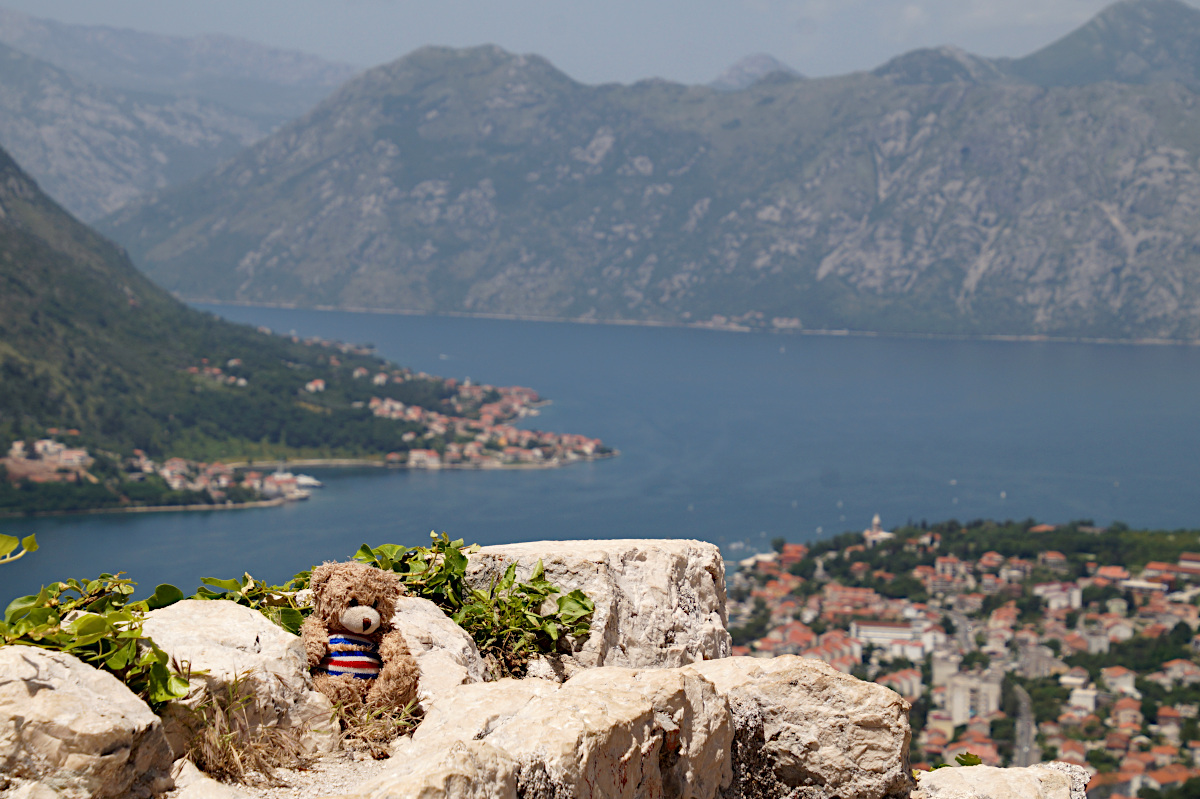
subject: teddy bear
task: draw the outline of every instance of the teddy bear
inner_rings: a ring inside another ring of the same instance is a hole
[[[356,562],[324,563],[313,570],[309,586],[313,595],[313,611],[300,630],[315,688],[337,705],[363,705],[399,709],[415,700],[419,675],[418,666],[401,632],[392,626],[396,602],[405,593],[397,577],[374,566]]]

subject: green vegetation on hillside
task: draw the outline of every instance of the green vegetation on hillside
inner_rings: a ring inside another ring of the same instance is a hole
[[[408,450],[403,435],[418,425],[376,418],[364,403],[375,395],[434,410],[445,410],[442,401],[452,393],[441,378],[415,378],[365,351],[326,342],[304,342],[233,324],[185,307],[138,273],[120,250],[70,217],[43,195],[8,156],[0,152],[0,353],[0,456],[13,440],[42,438],[47,428],[78,429],[77,443],[92,451],[127,455],[137,447],[153,457],[174,456],[211,460],[219,458],[364,455]],[[5,486],[0,486],[0,507],[54,507],[64,486]],[[408,378],[381,386],[350,377],[355,368]],[[85,486],[72,491],[82,507],[100,507],[109,499]],[[324,392],[307,393],[303,386],[315,379],[325,380]]]

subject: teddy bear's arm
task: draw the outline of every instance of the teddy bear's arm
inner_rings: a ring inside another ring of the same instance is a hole
[[[403,636],[399,631],[393,630],[382,638],[379,650],[382,662],[381,672],[370,692],[370,702],[398,708],[404,707],[415,699],[419,672],[416,661],[411,653]]]
[[[301,628],[301,637],[305,648],[309,668],[316,666],[328,652],[328,632],[321,620],[314,615],[306,619]]]

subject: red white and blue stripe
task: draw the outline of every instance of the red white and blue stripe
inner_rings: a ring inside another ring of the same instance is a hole
[[[317,669],[334,676],[347,675],[363,679],[371,679],[377,677],[381,669],[381,659],[377,653],[378,645],[368,638],[348,633],[338,633],[329,637],[330,646],[347,646],[355,648],[338,651],[332,651],[323,658]]]

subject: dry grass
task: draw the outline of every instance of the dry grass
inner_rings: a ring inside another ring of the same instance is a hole
[[[366,752],[376,759],[382,759],[389,756],[391,742],[415,728],[420,719],[415,701],[402,708],[381,708],[358,704],[340,704],[335,706],[335,716],[341,722],[342,730],[341,741],[344,747],[356,751]]]
[[[189,717],[188,726],[192,733],[185,756],[200,770],[217,779],[227,782],[283,785],[275,771],[280,768],[304,768],[312,762],[305,752],[301,740],[302,731],[260,723],[252,711],[254,692],[246,679],[247,673],[238,676],[228,684],[215,690],[207,684],[193,691],[185,701]]]

